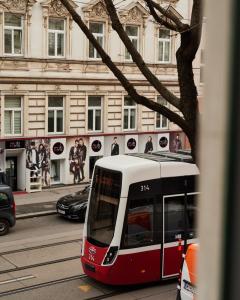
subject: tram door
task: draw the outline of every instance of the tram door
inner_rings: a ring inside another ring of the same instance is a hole
[[[180,245],[183,246],[184,244],[184,230],[186,225],[185,223],[184,204],[185,194],[175,195],[163,196],[163,242],[162,265],[162,278],[166,278],[178,275],[181,264],[182,258],[182,253]]]

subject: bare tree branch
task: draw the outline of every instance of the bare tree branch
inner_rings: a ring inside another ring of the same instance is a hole
[[[176,24],[177,27],[179,32],[188,29],[186,28],[190,26],[189,25],[182,23],[177,16],[175,16],[172,12],[167,9],[164,8],[160,5],[154,1],[150,0],[149,0],[154,8],[158,10],[162,15],[169,19]]]
[[[69,12],[73,19],[83,31],[89,41],[93,46],[101,57],[103,62],[112,72],[119,81],[128,94],[135,102],[144,106],[163,115],[173,122],[180,126],[187,135],[191,145],[192,153],[194,159],[196,158],[197,124],[199,115],[197,93],[197,89],[194,80],[194,76],[192,64],[199,46],[201,37],[202,19],[202,0],[193,0],[192,12],[190,25],[182,23],[170,10],[164,8],[153,0],[144,0],[147,4],[151,14],[159,24],[163,25],[177,32],[181,37],[181,43],[176,53],[179,86],[180,90],[180,99],[167,89],[151,71],[147,66],[139,52],[135,48],[124,29],[120,21],[115,7],[112,0],[104,0],[112,24],[112,28],[116,31],[138,68],[145,77],[151,86],[155,88],[164,99],[182,112],[183,117],[179,115],[170,109],[139,94],[132,83],[127,79],[123,73],[111,59],[98,42],[72,6],[68,0],[60,0]]]
[[[168,21],[167,22],[167,18],[164,19],[163,17],[156,13],[155,8],[154,8],[151,0],[145,0],[149,9],[151,14],[155,20],[155,21],[161,25],[163,25],[167,28],[174,31],[178,31],[178,27],[175,24]]]
[[[128,93],[129,96],[137,103],[145,106],[152,110],[153,110],[162,114],[170,120],[180,126],[186,133],[190,131],[188,127],[183,118],[176,113],[172,111],[168,108],[143,96],[138,94],[138,93],[132,84],[123,74],[117,66],[113,63],[111,59],[105,51],[97,41],[86,25],[85,25],[80,16],[71,5],[68,0],[60,0],[69,12],[74,20],[78,25],[95,48],[101,57],[104,64],[106,64],[120,82],[124,88]]]
[[[112,22],[112,27],[118,34],[128,51],[131,55],[134,62],[135,62],[139,69],[152,86],[164,97],[167,101],[178,109],[180,109],[180,103],[179,99],[162,84],[159,80],[150,70],[147,66],[139,52],[137,50],[132,43],[125,31],[120,21],[115,8],[113,4],[112,0],[104,0],[106,5],[107,10]]]

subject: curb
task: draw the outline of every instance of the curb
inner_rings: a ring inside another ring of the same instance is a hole
[[[26,219],[31,218],[44,216],[57,214],[56,210],[49,210],[47,211],[37,212],[33,213],[29,213],[16,215],[16,220]]]

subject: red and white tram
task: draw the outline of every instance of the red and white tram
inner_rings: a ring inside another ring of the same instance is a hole
[[[89,276],[103,283],[115,285],[137,284],[175,277],[178,275],[181,266],[182,254],[181,248],[186,248],[188,244],[196,242],[195,216],[196,212],[196,178],[199,173],[197,166],[189,162],[189,158],[185,161],[186,155],[167,153],[155,153],[151,154],[122,155],[103,158],[96,162],[89,199],[89,203],[84,227],[82,251],[81,259],[84,271]]]

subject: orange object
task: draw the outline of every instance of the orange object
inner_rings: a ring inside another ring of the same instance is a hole
[[[196,264],[197,254],[199,246],[197,244],[193,244],[188,247],[188,249],[186,255],[185,255],[182,269],[181,273],[181,277],[178,288],[179,289],[178,294],[179,298],[177,299],[186,300],[195,300],[196,298],[196,279],[197,281],[196,272]]]

